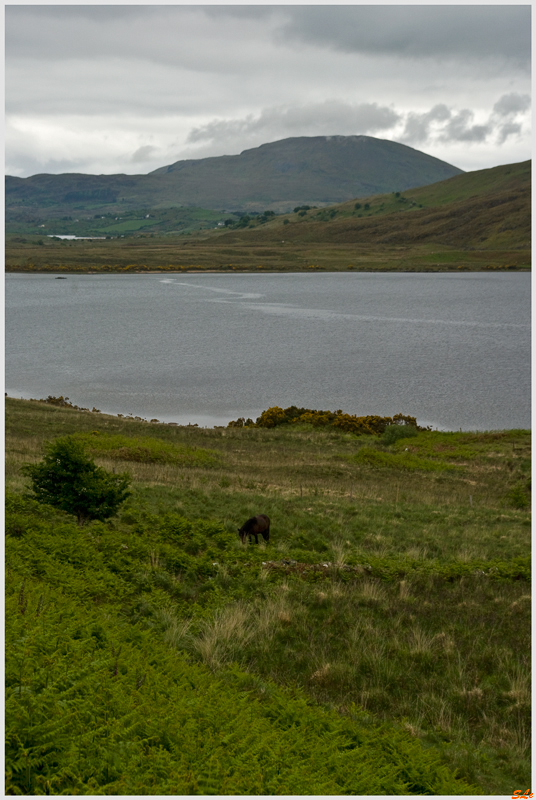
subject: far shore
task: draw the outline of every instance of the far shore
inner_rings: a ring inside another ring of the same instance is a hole
[[[258,275],[277,274],[362,273],[393,273],[420,274],[441,273],[458,274],[462,272],[480,273],[499,272],[531,273],[531,266],[514,266],[486,268],[444,266],[446,267],[424,267],[419,269],[385,268],[372,267],[362,268],[353,267],[349,269],[324,267],[293,269],[261,269],[256,268],[222,269],[206,269],[162,270],[155,269],[137,270],[112,269],[106,270],[85,270],[21,269],[5,268],[5,274],[18,274],[62,276],[77,275],[153,275],[161,274],[168,275],[203,274],[254,274]]]

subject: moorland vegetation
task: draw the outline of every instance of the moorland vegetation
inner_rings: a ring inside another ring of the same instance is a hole
[[[11,272],[130,272],[212,270],[225,272],[300,271],[374,271],[379,270],[418,271],[530,269],[531,259],[531,162],[523,162],[460,175],[418,188],[371,195],[339,204],[313,208],[312,204],[295,205],[293,212],[276,214],[261,206],[255,211],[232,214],[198,209],[148,208],[132,210],[105,215],[91,204],[67,220],[59,218],[44,209],[33,211],[14,209],[6,211],[6,271]],[[62,240],[49,238],[52,234],[95,235],[110,237],[102,240]]]
[[[6,399],[6,794],[511,794],[530,785],[530,431],[450,432],[423,430],[411,422],[356,433],[331,424],[337,415],[323,411],[324,421],[268,409],[263,418],[279,424],[241,424],[209,429],[110,416],[57,403]],[[129,473],[131,492],[112,517],[78,526],[76,516],[32,498],[24,464],[41,464],[48,443],[70,437],[103,471]],[[256,513],[270,515],[270,544],[241,545],[236,528]]]

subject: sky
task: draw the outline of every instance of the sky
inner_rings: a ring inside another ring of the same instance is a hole
[[[531,157],[530,59],[531,5],[481,5],[283,4],[59,5],[7,3],[5,7],[5,173],[21,177],[42,173],[143,174],[179,160],[236,154],[265,143],[298,136],[365,135],[400,142],[468,171],[526,160]]]

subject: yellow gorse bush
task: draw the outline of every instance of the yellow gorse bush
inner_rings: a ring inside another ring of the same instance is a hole
[[[310,424],[316,427],[323,427],[330,426],[359,435],[367,434],[372,435],[381,435],[389,425],[409,425],[421,430],[415,417],[401,414],[397,414],[392,417],[373,415],[360,416],[343,413],[342,410],[333,411],[314,410],[293,406],[283,409],[275,405],[262,412],[254,424],[249,418],[246,422],[243,418],[229,423],[229,427],[256,427],[273,428],[282,424]]]

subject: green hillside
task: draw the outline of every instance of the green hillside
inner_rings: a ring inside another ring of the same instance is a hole
[[[275,235],[275,226],[287,219],[289,223],[284,230],[285,237],[292,241],[332,243],[415,244],[433,243],[481,249],[500,248],[529,249],[531,240],[531,161],[463,174],[428,186],[366,197],[323,209],[302,209],[294,214],[281,217],[260,229],[258,220],[253,220],[252,227],[257,227],[257,233],[250,236],[266,242]]]
[[[60,404],[6,399],[6,794],[463,795],[512,794],[514,787],[530,786],[530,432],[447,433],[392,426],[380,434],[350,432],[336,425],[341,415],[295,415],[272,408],[258,420],[275,427],[245,427],[240,419],[228,428],[198,429],[90,413]],[[31,500],[20,466],[42,458],[44,441],[72,434],[102,468],[131,473],[132,494],[113,519],[78,526],[74,517]],[[236,528],[255,513],[267,513],[272,521],[270,543],[241,545]]]

